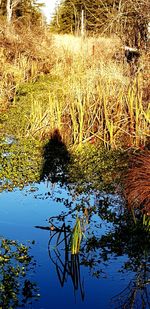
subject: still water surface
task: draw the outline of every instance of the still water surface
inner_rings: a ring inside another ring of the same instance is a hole
[[[94,193],[89,196],[83,194],[76,196],[72,190],[68,190],[67,187],[42,181],[41,183],[31,187],[26,187],[22,190],[16,189],[11,192],[3,191],[0,195],[0,237],[17,240],[19,242],[27,245],[33,241],[36,242],[31,246],[30,253],[33,257],[34,263],[34,268],[26,275],[30,280],[36,283],[37,289],[37,296],[35,300],[34,296],[25,306],[25,308],[41,309],[58,308],[70,309],[71,308],[92,308],[96,309],[105,308],[131,308],[133,286],[137,273],[133,269],[125,267],[130,259],[129,254],[125,253],[124,248],[120,248],[120,252],[113,249],[107,238],[107,244],[104,244],[105,239],[98,242],[99,239],[103,239],[103,235],[108,235],[114,228],[113,220],[107,218],[99,213],[97,209],[104,207],[104,202],[106,198],[110,211],[117,209],[116,214],[116,219],[121,210],[123,202],[119,196],[115,195],[105,195],[101,193]],[[81,209],[75,210],[82,204],[83,207],[88,209],[89,221],[84,232],[81,248],[81,252],[77,258],[71,258],[71,253],[66,259],[65,252],[65,245],[63,240],[56,249],[56,241],[57,233],[48,229],[50,225],[49,218],[54,216],[58,216],[62,213],[66,215],[62,221],[59,217],[53,219],[55,226],[61,227],[64,221],[66,225],[73,226],[77,213],[81,217]],[[149,308],[148,302],[142,307],[140,298],[137,291],[134,295],[138,298],[133,308]],[[96,212],[90,210],[95,207]],[[150,292],[147,284],[147,292]],[[100,249],[102,244],[103,250]],[[69,212],[71,208],[72,212]],[[109,241],[112,241],[113,237]]]

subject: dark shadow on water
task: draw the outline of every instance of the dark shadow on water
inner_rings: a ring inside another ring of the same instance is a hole
[[[63,183],[65,181],[66,177],[66,168],[70,160],[70,155],[65,144],[62,140],[61,134],[60,133],[58,129],[55,129],[53,133],[51,135],[50,139],[46,145],[44,146],[43,153],[43,161],[44,159],[43,167],[41,171],[40,180],[48,179],[49,180],[53,183],[60,181]]]

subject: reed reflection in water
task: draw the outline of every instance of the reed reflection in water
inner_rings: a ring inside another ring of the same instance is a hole
[[[48,244],[48,248],[49,256],[51,261],[55,267],[58,278],[61,286],[63,287],[65,283],[67,283],[70,277],[73,284],[74,291],[74,295],[79,289],[81,297],[83,301],[85,296],[84,289],[84,282],[81,278],[80,267],[80,259],[79,254],[72,254],[70,248],[70,244],[71,232],[69,227],[64,223],[63,223],[61,228],[60,229],[52,230],[50,232],[50,238]]]

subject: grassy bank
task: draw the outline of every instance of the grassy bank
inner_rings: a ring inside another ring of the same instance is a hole
[[[11,190],[17,186],[21,188],[28,183],[39,182],[47,177],[53,183],[60,181],[73,184],[77,183],[77,191],[81,193],[87,190],[121,191],[121,177],[128,164],[128,153],[132,155],[134,151],[123,151],[131,148],[142,149],[149,145],[150,95],[148,73],[149,51],[142,51],[135,73],[135,64],[128,65],[124,56],[124,47],[118,37],[92,37],[84,38],[65,35],[51,35],[47,30],[39,29],[35,31],[27,29],[13,30],[11,34],[7,32],[5,28],[1,26],[0,39],[0,87],[1,94],[0,117],[0,133],[3,138],[1,143],[2,149],[0,155],[2,188]],[[132,190],[128,193],[130,208],[144,207],[142,199],[142,206],[138,195],[134,193],[132,199],[132,192],[138,192],[139,182],[139,168],[127,175],[127,183]],[[55,132],[59,133],[56,140],[52,138]],[[132,185],[135,181],[135,172],[137,181],[134,188]],[[143,161],[142,170],[145,166],[147,161]],[[14,142],[8,143],[10,136]],[[147,192],[144,187],[143,191],[147,197]],[[146,174],[148,169],[146,164]]]
[[[136,74],[131,75],[131,67],[126,62],[124,58],[124,48],[120,40],[116,37],[107,38],[99,37],[83,38],[66,35],[51,35],[47,32],[43,33],[40,29],[33,32],[22,30],[19,32],[14,31],[12,35],[4,34],[4,28],[0,38],[1,68],[1,107],[0,120],[1,131],[11,134],[15,134],[18,138],[34,137],[36,139],[46,139],[54,129],[58,128],[65,142],[72,145],[88,142],[95,143],[100,143],[106,147],[115,149],[119,147],[123,148],[144,146],[149,137],[149,124],[150,114],[149,105],[150,99],[148,75],[148,63],[149,53],[142,52]]]

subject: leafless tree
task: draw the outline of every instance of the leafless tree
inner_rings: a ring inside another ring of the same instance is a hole
[[[13,9],[16,7],[20,0],[7,0],[6,6],[7,18],[7,22],[9,26],[12,20]]]

